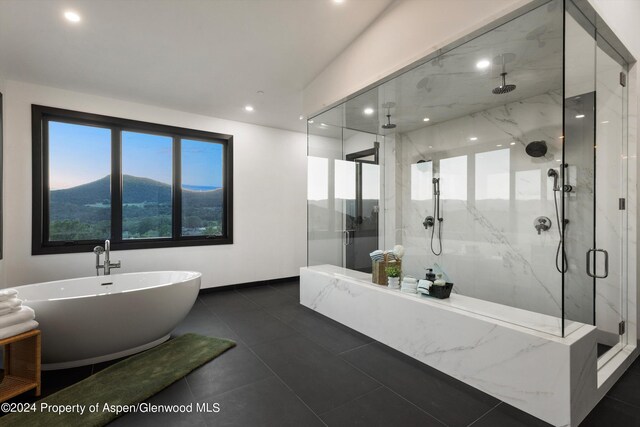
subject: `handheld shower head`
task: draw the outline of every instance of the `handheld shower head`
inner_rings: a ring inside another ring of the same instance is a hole
[[[551,168],[547,171],[547,176],[551,178],[552,176],[553,180],[553,191],[559,191],[560,189],[558,185],[559,174],[558,173],[555,169]]]
[[[432,179],[433,189],[433,193],[435,196],[439,196],[440,194],[440,179],[438,178],[434,178]]]

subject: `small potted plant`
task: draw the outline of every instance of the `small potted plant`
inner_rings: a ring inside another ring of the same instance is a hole
[[[400,281],[401,267],[394,265],[389,266],[384,269],[388,279],[388,287],[391,288],[396,289],[400,287]]]

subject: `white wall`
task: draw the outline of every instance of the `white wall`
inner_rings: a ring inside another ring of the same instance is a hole
[[[5,277],[4,260],[4,256],[2,261],[1,259],[0,262],[0,288],[5,286]],[[0,93],[5,93],[5,87],[6,83],[4,79],[0,75]],[[1,185],[5,186],[4,185],[5,179],[1,179]],[[6,242],[6,238],[4,238],[0,243],[0,245],[4,243],[5,240]],[[6,209],[5,204],[3,202],[3,209],[7,210]],[[4,128],[3,129],[3,133],[5,133]],[[6,119],[5,122],[6,124]],[[4,196],[4,191],[3,194]]]
[[[225,120],[20,82],[8,81],[5,87],[5,260],[7,286],[91,275],[95,274],[93,253],[31,256],[31,104],[36,104],[234,135],[234,245],[227,245],[123,251],[114,252],[111,259],[122,260],[123,267],[119,272],[180,269],[202,271],[202,288],[299,275],[299,267],[306,265],[306,139],[304,134]]]

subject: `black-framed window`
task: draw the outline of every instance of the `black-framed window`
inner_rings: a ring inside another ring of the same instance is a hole
[[[36,105],[32,105],[33,159],[33,228],[32,251],[33,255],[91,251],[95,245],[107,239],[111,240],[113,249],[135,249],[232,243],[233,136]]]

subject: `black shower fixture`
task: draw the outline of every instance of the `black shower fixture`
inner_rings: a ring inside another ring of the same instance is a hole
[[[511,53],[506,53],[499,56],[494,59],[494,64],[498,65],[499,63],[502,67],[501,78],[501,85],[493,89],[492,93],[497,95],[501,94],[505,94],[513,91],[516,89],[516,85],[512,84],[507,84],[506,79],[507,74],[506,69],[506,63],[511,62],[515,60],[515,54]]]
[[[528,155],[535,158],[543,157],[547,152],[548,150],[546,142],[547,141],[541,140],[537,141],[533,141],[526,145],[525,150]]]
[[[397,105],[393,102],[387,102],[383,104],[383,108],[387,108],[387,116],[386,114],[387,119],[387,123],[383,124],[381,127],[384,129],[392,129],[396,128],[396,124],[392,123],[391,122],[391,118],[390,109],[396,106],[394,105]]]

